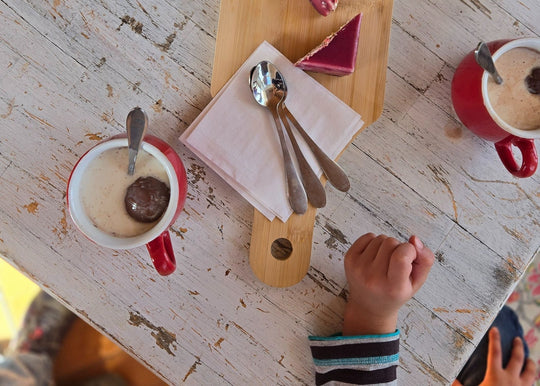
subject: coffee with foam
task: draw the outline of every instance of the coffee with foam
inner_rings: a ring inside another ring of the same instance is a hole
[[[530,93],[527,89],[527,85],[525,80],[531,73],[534,68],[540,67],[540,52],[530,48],[519,47],[511,49],[503,54],[496,60],[495,65],[504,82],[500,85],[495,83],[493,79],[489,78],[487,85],[487,91],[489,100],[493,109],[500,118],[509,125],[520,130],[529,130],[540,129],[540,95]]]

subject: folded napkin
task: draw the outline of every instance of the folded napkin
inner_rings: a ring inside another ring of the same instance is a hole
[[[276,49],[267,42],[263,42],[252,54],[180,137],[181,141],[266,217],[271,221],[276,217],[285,222],[292,213],[287,196],[286,180],[280,143],[270,111],[256,102],[249,87],[249,71],[260,61],[265,60],[272,62],[284,76],[288,90],[286,105],[313,140],[334,160],[363,125],[360,115],[353,110],[311,77],[296,67]],[[319,177],[323,172],[302,138],[298,133],[295,136],[307,160]]]

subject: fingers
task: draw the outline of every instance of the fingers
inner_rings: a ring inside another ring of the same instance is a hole
[[[489,332],[488,351],[487,365],[487,369],[486,373],[493,371],[497,369],[502,369],[502,357],[501,350],[500,335],[499,331],[496,327],[492,327]]]
[[[370,242],[376,237],[375,234],[371,233],[366,233],[355,241],[351,246],[349,249],[348,253],[352,254],[359,255],[364,252],[365,249]]]
[[[460,381],[456,379],[452,384],[451,386],[463,386],[461,382]]]
[[[521,374],[521,378],[524,384],[527,384],[532,385],[535,379],[536,375],[536,366],[533,360],[529,358],[526,362],[526,366]]]
[[[362,236],[355,241],[351,246],[345,255],[344,261],[345,271],[348,272],[353,272],[355,268],[359,265],[362,254],[367,246],[376,236],[372,233],[367,233]]]
[[[434,262],[434,254],[429,248],[425,247],[417,236],[411,236],[409,242],[415,247],[416,251],[416,258],[413,265],[412,277],[412,281],[413,289],[416,291],[423,285],[426,280],[432,266]]]
[[[504,371],[509,373],[510,376],[514,379],[519,379],[523,382],[520,384],[533,384],[536,374],[536,365],[531,359],[527,359],[524,369],[523,366],[525,354],[524,353],[524,345],[522,339],[516,336],[513,341],[513,346],[510,359]],[[496,374],[502,371],[502,355],[500,337],[499,331],[496,327],[492,327],[489,332],[487,367],[486,374]]]
[[[412,235],[409,239],[409,243],[410,243],[418,250],[416,251],[421,251],[424,247],[423,243],[421,241],[416,235]]]
[[[391,280],[400,280],[403,284],[406,280],[411,283],[413,292],[416,293],[426,280],[430,270],[434,262],[434,256],[430,249],[424,246],[418,237],[412,235],[408,243],[400,244],[398,240],[389,237],[385,235],[376,235],[368,232],[355,241],[346,254],[345,258],[346,270],[358,264],[362,265],[367,264],[372,265],[375,272],[380,272]]]
[[[407,283],[410,281],[410,277],[413,267],[413,262],[416,256],[416,252],[413,246],[408,243],[402,243],[394,250],[390,258],[387,276],[390,282],[401,283]]]
[[[375,258],[384,240],[388,238],[386,235],[380,235],[375,238],[371,240],[371,241],[367,246],[364,251],[365,256],[366,254],[366,259],[370,262],[372,262]]]
[[[396,239],[391,237],[387,237],[389,238],[384,239],[378,250],[374,260],[372,264],[373,264],[375,271],[379,273],[383,277],[387,277],[391,256],[394,251],[401,243]]]
[[[522,340],[518,337],[513,339],[513,344],[511,356],[506,368],[509,371],[514,374],[519,375],[523,367],[524,359],[524,349]]]

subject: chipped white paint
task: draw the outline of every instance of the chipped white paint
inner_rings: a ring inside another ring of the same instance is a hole
[[[477,138],[460,126],[453,116],[449,96],[451,75],[462,56],[480,40],[539,35],[540,4],[535,0],[396,1],[394,7],[384,116],[360,134],[339,160],[352,179],[352,189],[346,196],[328,186],[328,205],[317,215],[310,272],[300,284],[286,289],[269,288],[254,277],[247,262],[253,208],[178,142],[177,137],[207,104],[219,10],[219,0],[179,1],[0,0],[0,193],[0,254],[172,384],[311,384],[313,375],[306,335],[338,332],[346,293],[341,256],[358,235],[370,231],[388,233],[401,238],[417,233],[437,254],[437,261],[424,288],[401,312],[402,348],[400,375],[402,385],[450,383],[478,341],[540,245],[540,174],[525,180],[516,180],[503,170],[491,144]],[[171,143],[185,162],[190,186],[185,210],[171,230],[178,264],[177,273],[165,278],[156,275],[144,248],[128,251],[112,251],[97,247],[80,235],[66,215],[64,191],[69,172],[80,155],[102,138],[122,132],[127,112],[137,104],[149,112],[150,132]]]

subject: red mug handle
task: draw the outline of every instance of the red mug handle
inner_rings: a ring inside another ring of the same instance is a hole
[[[533,139],[529,139],[513,136],[515,135],[511,135],[495,143],[496,150],[500,158],[504,165],[511,174],[517,177],[523,178],[532,176],[536,171],[538,163],[538,158]],[[518,147],[522,155],[522,166],[518,165],[512,153],[512,145]]]
[[[155,239],[146,244],[147,249],[149,253],[155,268],[160,275],[166,276],[174,272],[176,267],[176,263],[169,232],[166,230]]]

